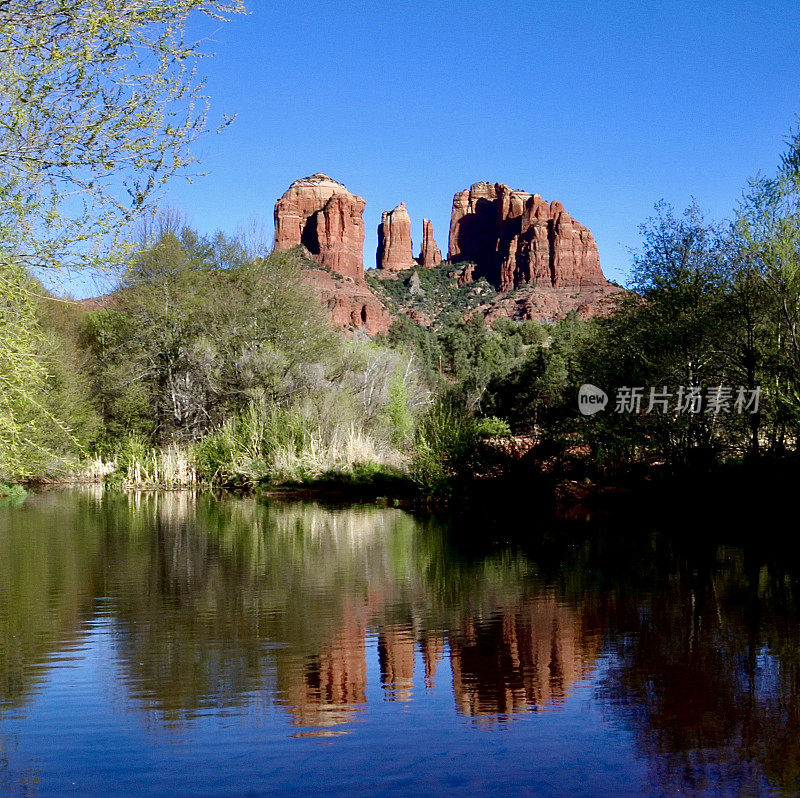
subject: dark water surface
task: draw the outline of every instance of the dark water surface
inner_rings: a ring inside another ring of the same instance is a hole
[[[480,544],[463,522],[418,518],[398,509],[361,506],[344,508],[182,494],[104,495],[76,491],[33,494],[22,506],[0,506],[0,794],[258,794],[286,792],[441,794],[471,792],[544,795],[797,794],[800,771],[800,641],[796,609],[798,578],[793,558],[762,545],[756,552],[683,531],[578,524],[560,529],[522,528],[522,542],[504,540],[502,526],[484,530]]]

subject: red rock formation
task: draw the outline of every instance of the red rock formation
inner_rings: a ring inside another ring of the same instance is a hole
[[[303,279],[315,290],[334,325],[352,334],[362,331],[371,336],[389,331],[393,318],[381,301],[371,292],[366,283],[343,280],[322,269],[308,269],[303,272]]]
[[[377,267],[384,270],[397,271],[409,269],[415,265],[412,253],[411,222],[405,204],[401,204],[391,211],[384,212],[378,230]]]
[[[467,262],[463,267],[463,268],[455,272],[450,273],[449,277],[456,279],[458,286],[463,286],[472,283],[474,280],[474,274],[476,266],[473,262]]]
[[[483,270],[484,265],[489,266],[493,264],[497,234],[497,211],[495,205],[497,197],[495,186],[485,182],[481,182],[473,185],[470,189],[456,193],[453,202],[449,238],[449,258],[450,262],[469,260],[479,264]]]
[[[112,307],[118,303],[118,295],[113,292],[93,297],[83,299],[76,301],[85,311],[89,312]]]
[[[364,280],[363,259],[364,227],[363,221],[364,200],[348,191],[344,186],[326,175],[319,173],[308,177],[295,181],[275,205],[275,250],[285,250],[300,245],[304,245],[312,257],[324,267],[354,280]]]
[[[612,311],[620,295],[626,293],[621,287],[608,283],[604,285],[593,285],[579,289],[534,285],[523,285],[512,294],[497,294],[487,302],[477,307],[467,315],[481,314],[491,326],[498,318],[505,317],[518,321],[531,320],[542,322],[553,322],[566,317],[569,313],[574,312],[582,319],[606,315]]]
[[[431,220],[423,219],[423,240],[418,261],[425,268],[433,268],[439,265],[442,260],[441,252],[433,236],[433,224]]]
[[[449,259],[454,262],[471,261],[476,263],[475,277],[484,277],[503,292],[527,283],[543,286],[577,288],[608,285],[600,266],[596,244],[590,231],[570,217],[558,201],[548,205],[539,195],[510,189],[507,185],[481,182],[455,195],[451,218],[449,246]]]

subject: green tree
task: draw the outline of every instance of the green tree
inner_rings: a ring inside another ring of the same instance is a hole
[[[167,180],[194,162],[189,147],[205,129],[208,118],[208,101],[197,73],[198,61],[204,54],[201,43],[187,39],[187,22],[194,13],[219,19],[244,9],[239,0],[177,0],[167,3],[135,0],[10,0],[0,5],[0,226],[3,240],[18,263],[29,267],[62,266],[67,262],[83,264],[91,253],[104,259],[116,248],[108,246],[108,235],[125,234],[128,224],[152,203]]]
[[[221,235],[208,242],[185,228],[178,235],[168,230],[132,263],[113,306],[93,315],[93,340],[97,359],[96,384],[111,438],[127,431],[144,433],[157,442],[195,438],[220,424],[226,415],[241,412],[251,399],[262,397],[273,403],[282,403],[326,381],[325,371],[337,367],[333,360],[340,344],[321,307],[300,278],[301,263],[297,253],[278,253],[243,264],[218,267],[228,256],[219,252],[241,251],[242,245]]]
[[[790,137],[777,174],[773,179],[759,175],[751,181],[737,211],[736,230],[737,257],[739,264],[739,282],[745,289],[748,302],[757,302],[753,322],[748,329],[754,344],[759,339],[767,365],[767,388],[773,408],[771,416],[771,442],[773,447],[781,449],[789,438],[797,439],[800,432],[800,129],[796,129]]]
[[[582,380],[583,356],[594,330],[593,323],[571,314],[552,325],[537,325],[531,322],[524,322],[511,332],[525,342],[522,354],[507,373],[498,373],[488,386],[484,406],[485,411],[509,420],[517,433],[535,433],[552,439],[565,433],[560,422],[574,415],[574,394]]]
[[[67,426],[40,399],[39,392],[47,389],[49,374],[40,356],[48,343],[36,316],[36,302],[25,274],[25,269],[52,269],[108,262],[111,252],[123,254],[130,223],[154,201],[165,181],[191,164],[190,146],[207,125],[208,105],[196,68],[203,49],[185,37],[187,21],[194,12],[220,18],[243,9],[239,1],[183,0],[167,3],[135,0],[10,0],[0,5],[0,379],[4,387],[0,410],[1,471],[11,474],[27,471],[56,454],[41,443],[43,428],[55,426],[67,432]],[[31,460],[31,450],[39,451],[42,458]]]
[[[65,468],[94,438],[98,431],[98,420],[91,402],[85,356],[82,340],[84,329],[80,311],[73,305],[48,296],[43,287],[19,268],[6,276],[7,293],[0,293],[0,328],[6,332],[0,340],[0,479],[15,479],[40,475]]]
[[[440,336],[448,374],[455,382],[465,407],[472,413],[480,410],[485,391],[493,379],[500,375],[505,374],[521,351],[521,340],[515,336],[508,336],[487,327],[483,316],[476,314],[465,321],[443,330]]]
[[[389,389],[387,401],[384,410],[390,431],[390,437],[393,444],[401,448],[406,443],[413,430],[414,424],[414,419],[409,407],[409,396],[404,373],[398,370],[389,382]]]
[[[633,291],[621,300],[615,313],[599,321],[599,334],[587,354],[587,381],[614,390],[625,386],[674,391],[680,386],[705,387],[730,383],[730,374],[720,350],[725,314],[726,266],[723,230],[706,222],[694,204],[679,216],[664,202],[657,204],[655,214],[641,229],[644,244],[633,260]],[[676,462],[711,456],[718,446],[719,418],[702,413],[655,412],[611,413],[585,421],[596,450],[613,453],[614,458],[664,459]],[[647,410],[649,397],[645,397],[642,412]]]

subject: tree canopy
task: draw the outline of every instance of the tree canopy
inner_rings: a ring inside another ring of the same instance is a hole
[[[9,0],[0,4],[0,379],[3,387],[0,408],[0,473],[18,473],[58,453],[41,441],[43,429],[57,428],[64,440],[72,439],[71,421],[61,418],[46,399],[52,387],[52,372],[42,354],[48,347],[38,302],[47,295],[28,277],[31,270],[94,266],[126,259],[131,223],[153,204],[165,182],[193,162],[190,146],[208,125],[208,102],[198,70],[198,60],[205,54],[200,42],[189,40],[186,27],[193,14],[219,19],[243,10],[240,0],[169,0]]]

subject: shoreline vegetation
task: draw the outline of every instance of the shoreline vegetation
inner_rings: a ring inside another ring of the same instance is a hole
[[[446,497],[426,494],[407,479],[390,483],[362,483],[330,477],[305,483],[262,484],[248,488],[222,488],[200,484],[166,485],[154,483],[138,484],[81,479],[37,480],[22,485],[0,486],[0,506],[21,505],[29,494],[52,490],[88,489],[130,494],[184,493],[275,502],[312,502],[333,507],[367,505],[399,508],[420,517],[460,518],[470,526],[476,544],[503,541],[509,543],[529,541],[532,531],[547,528],[558,536],[580,535],[583,528],[637,529],[687,526],[696,542],[715,535],[727,535],[731,541],[761,546],[777,541],[796,548],[795,536],[785,533],[786,508],[800,475],[800,457],[721,463],[705,469],[689,468],[681,472],[653,469],[633,471],[607,481],[578,480],[554,475],[547,477],[523,468],[469,484],[469,489]]]
[[[0,399],[0,479],[7,484],[84,478],[116,487],[203,488],[323,494],[427,504],[500,504],[520,496],[537,510],[572,503],[578,508],[604,494],[692,481],[713,482],[718,474],[769,472],[775,462],[794,468],[800,431],[800,133],[794,134],[775,178],[752,180],[729,224],[709,223],[694,205],[680,215],[662,202],[641,229],[643,245],[633,259],[631,290],[619,293],[608,315],[585,319],[574,313],[549,323],[500,317],[491,322],[459,305],[459,287],[446,261],[431,278],[438,288],[430,297],[440,310],[428,327],[398,313],[389,331],[370,340],[361,330],[336,330],[304,277],[316,267],[301,247],[278,253],[252,234],[203,236],[175,210],[154,214],[141,229],[139,250],[128,257],[118,290],[91,311],[52,296],[23,269],[17,269],[17,291],[1,296],[0,340],[24,342],[37,379],[21,371],[17,385]],[[612,399],[605,411],[584,417],[577,406],[580,386],[600,386],[616,397],[641,385],[642,405],[623,412]],[[691,412],[648,406],[648,390],[677,396],[693,390],[702,406]],[[711,413],[707,405],[717,387],[733,391],[726,408]],[[759,406],[734,410],[736,391],[760,392]],[[453,296],[452,312],[440,312],[449,291]]]
[[[503,504],[517,498],[539,511],[572,494],[674,483],[713,483],[718,474],[792,471],[800,446],[800,128],[792,129],[774,175],[751,178],[727,222],[709,222],[694,204],[679,214],[662,201],[641,228],[642,246],[632,257],[629,291],[614,291],[604,314],[584,319],[593,310],[541,321],[478,312],[482,292],[504,295],[494,310],[522,316],[534,312],[519,298],[537,289],[531,260],[519,261],[522,296],[460,256],[429,269],[399,270],[392,281],[364,280],[364,291],[375,291],[394,323],[370,341],[356,315],[347,331],[336,328],[311,283],[323,273],[309,254],[319,242],[309,224],[299,239],[310,245],[277,252],[257,225],[233,234],[201,234],[176,210],[156,207],[163,186],[196,162],[190,148],[210,126],[204,84],[196,70],[208,40],[189,41],[190,19],[203,14],[219,22],[245,10],[241,2],[176,0],[117,18],[100,4],[55,12],[46,4],[15,1],[0,7],[0,27],[11,69],[0,72],[0,92],[9,122],[0,133],[4,164],[0,187],[0,481],[4,497],[20,496],[20,486],[38,481],[87,478],[113,486],[199,487],[275,491],[328,491],[439,503]],[[116,289],[89,308],[47,290],[64,274],[101,268],[119,277]],[[640,386],[642,406],[581,416],[576,397],[586,384],[619,396]],[[709,412],[705,402],[722,389],[761,395],[758,408]],[[647,392],[692,392],[705,407],[689,412],[647,404]],[[457,272],[479,277],[471,289],[459,284]],[[326,270],[324,278],[344,282],[346,276]]]

